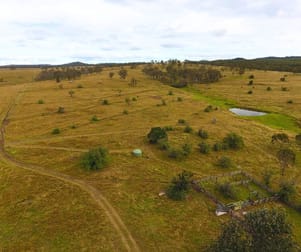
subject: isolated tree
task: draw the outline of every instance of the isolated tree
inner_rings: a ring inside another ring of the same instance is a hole
[[[109,77],[112,79],[115,73],[113,72],[109,72]]]
[[[69,93],[70,97],[74,97],[73,96],[75,92],[72,90],[70,90]]]
[[[108,151],[104,148],[100,147],[98,148],[92,149],[82,155],[81,159],[81,163],[82,167],[88,170],[98,170],[103,168],[107,165],[109,160],[108,155]]]
[[[123,69],[120,69],[118,73],[121,79],[126,79],[127,75],[128,74],[126,69],[122,68]]]
[[[187,171],[183,171],[182,173],[178,174],[178,176],[174,178],[173,179],[171,183],[171,184],[167,190],[167,196],[172,199],[175,200],[181,200],[185,199],[186,195],[186,194],[189,190],[190,189],[191,179],[193,175],[192,173]]]
[[[277,158],[280,163],[281,171],[281,175],[284,176],[285,171],[289,166],[293,166],[295,163],[296,158],[296,154],[292,150],[288,148],[283,148],[285,149],[280,149],[277,153]]]
[[[260,209],[249,213],[243,218],[238,220],[234,219],[224,226],[221,234],[215,244],[213,245],[212,250],[216,252],[234,252],[232,251],[241,252],[286,252],[293,251],[294,245],[291,225],[287,221],[286,216],[284,212],[276,209]]]
[[[153,127],[149,133],[148,132],[147,138],[148,138],[150,143],[154,144],[158,142],[158,140],[163,139],[167,139],[167,137],[168,137],[166,132],[165,129],[158,127]]]

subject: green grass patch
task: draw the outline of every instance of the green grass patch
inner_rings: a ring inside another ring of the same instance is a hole
[[[186,87],[181,89],[192,94],[194,99],[204,101],[212,105],[217,106],[223,108],[229,108],[237,105],[235,101],[219,97],[210,97],[203,94],[198,89],[191,87]]]
[[[295,119],[293,117],[282,114],[275,113],[271,113],[263,116],[253,117],[244,117],[246,118],[254,120],[275,129],[281,129],[290,131],[294,132],[298,132],[301,130],[300,129],[297,124]]]

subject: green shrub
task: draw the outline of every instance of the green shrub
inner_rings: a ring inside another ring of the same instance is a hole
[[[230,168],[232,166],[232,162],[230,158],[225,156],[222,156],[218,161],[218,166],[222,168]]]
[[[280,80],[280,81],[284,82],[286,80],[285,77],[281,77]]]
[[[279,198],[282,202],[287,203],[289,202],[292,196],[296,193],[296,189],[294,184],[292,183],[284,182],[282,183],[281,183],[279,192],[278,193]]]
[[[270,170],[265,170],[262,175],[263,175],[263,180],[264,184],[268,187],[270,184],[271,179],[273,174]]]
[[[267,87],[267,89],[265,90],[270,91],[273,89],[270,87],[271,86]]]
[[[249,77],[249,79],[254,79],[254,75],[252,73]]]
[[[235,133],[229,133],[223,140],[223,144],[224,148],[227,148],[237,150],[242,149],[244,147],[244,143],[243,138]]]
[[[289,104],[293,104],[293,100],[288,100],[287,103]]]
[[[132,101],[137,101],[137,99],[138,98],[134,97],[133,96]]]
[[[98,148],[89,150],[88,152],[83,154],[81,158],[81,163],[82,167],[88,170],[98,170],[102,169],[107,165],[109,160],[108,155],[108,151],[104,148],[100,147]]]
[[[91,119],[92,122],[96,122],[100,120],[99,119],[95,114]]]
[[[212,146],[213,151],[219,151],[223,149],[223,144],[219,142],[215,142],[217,143],[214,143],[213,148]]]
[[[235,191],[234,190],[232,186],[229,182],[224,182],[226,183],[218,184],[217,183],[216,188],[225,198],[236,199]]]
[[[192,126],[191,128],[188,124],[184,129],[184,133],[192,133],[193,131]]]
[[[253,92],[254,91],[250,90],[246,93],[249,94],[253,94]]]
[[[183,100],[183,98],[182,97],[178,97],[177,100],[178,102],[182,102]]]
[[[124,110],[123,113],[123,114],[127,115],[128,114],[128,110]]]
[[[166,139],[167,141],[168,137],[166,132],[163,128],[157,127],[153,127],[149,133],[148,133],[147,137],[148,139],[151,144],[154,144],[158,142],[158,140],[162,139]]]
[[[199,136],[203,139],[207,139],[208,137],[208,132],[202,129],[201,128],[198,132],[198,136]]]
[[[170,90],[168,93],[168,95],[173,95],[173,92]]]
[[[249,85],[253,85],[253,80],[250,80],[248,84]]]
[[[210,149],[210,145],[204,142],[203,142],[199,144],[200,152],[204,154],[208,154],[209,153],[211,148]]]
[[[76,129],[77,127],[77,125],[73,124],[69,127],[72,129]]]
[[[44,104],[44,100],[40,99],[39,101],[38,99],[38,104]]]
[[[79,88],[83,88],[83,85],[79,84],[78,83],[77,88],[81,89]]]
[[[183,154],[186,158],[191,152],[192,150],[192,145],[187,143],[186,143],[182,146]]]
[[[166,193],[169,198],[175,200],[184,200],[186,197],[186,195],[190,188],[193,174],[189,172],[185,171],[181,172],[183,173],[178,174],[178,176],[174,178],[173,179],[170,186],[168,188]]]
[[[183,119],[179,119],[178,122],[180,124],[185,124],[187,122]]]
[[[52,130],[52,134],[60,134],[60,129],[59,128],[55,128]]]
[[[168,105],[167,104],[165,100],[163,98],[161,101],[161,105],[164,106]]]

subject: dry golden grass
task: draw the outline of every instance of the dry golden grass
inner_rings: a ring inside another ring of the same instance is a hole
[[[225,218],[217,218],[214,214],[214,205],[202,195],[192,192],[184,202],[174,202],[158,195],[160,191],[164,190],[173,176],[185,169],[194,172],[200,177],[225,171],[215,165],[220,156],[229,155],[236,165],[236,169],[243,169],[262,180],[262,172],[266,169],[274,170],[273,187],[276,188],[279,180],[279,165],[275,157],[277,147],[270,143],[272,135],[278,131],[257,122],[231,114],[226,107],[221,106],[218,110],[208,113],[204,112],[209,100],[196,98],[193,93],[163,85],[158,82],[150,80],[141,73],[141,69],[128,69],[130,75],[126,81],[118,80],[116,67],[114,79],[109,78],[108,73],[113,69],[105,69],[102,73],[85,76],[71,83],[63,80],[63,90],[53,81],[38,82],[27,84],[24,93],[11,113],[6,129],[7,151],[19,160],[62,172],[87,181],[100,190],[117,210],[136,240],[142,251],[197,251],[209,244],[211,240],[215,239]],[[253,96],[246,94],[250,86],[246,86],[248,73],[241,77],[230,77],[209,86],[199,86],[201,92],[212,97],[222,97],[233,100],[242,106],[254,107],[292,115],[296,117],[301,116],[298,106],[301,98],[301,87],[298,76],[289,75],[287,83],[280,83],[281,73],[253,71],[255,87]],[[172,126],[176,130],[168,132],[170,143],[174,146],[180,146],[186,142],[193,144],[192,154],[183,161],[170,160],[164,152],[146,142],[146,135],[153,126]],[[246,148],[237,152],[232,151],[212,152],[206,155],[199,153],[197,146],[203,140],[195,134],[201,127],[209,132],[208,143],[212,144],[221,140],[228,132],[235,132],[244,137]],[[111,153],[111,164],[101,172],[88,172],[81,169],[79,162],[81,153],[90,148],[104,145]],[[83,207],[77,218],[73,216],[70,225],[80,225],[84,222],[81,218],[88,210],[98,215],[102,212],[92,207],[93,203],[77,189],[71,189],[79,192],[71,195],[70,200],[84,202],[88,207]],[[70,236],[64,240],[67,250],[79,242],[83,244],[92,244],[85,228],[79,228],[79,232],[86,235]],[[14,97],[19,90],[19,86],[6,86],[1,87],[1,108],[5,111],[10,97]],[[35,183],[22,193],[28,196],[36,194],[37,188],[46,187],[40,191],[48,192],[49,180],[36,175]],[[107,236],[110,242],[103,244],[109,249],[116,250],[116,234],[112,234],[112,229],[109,224],[105,226],[108,230],[97,230],[99,238]],[[297,165],[289,171],[287,178],[299,178],[300,150],[294,146],[298,156]],[[54,195],[50,196],[61,202],[70,189],[66,188],[58,182],[53,181],[53,188],[57,184],[63,187],[61,196]],[[184,119],[195,131],[191,134],[183,133],[184,126],[178,123],[178,119]],[[133,148],[141,148],[144,153],[142,158],[134,158],[130,153]],[[65,202],[62,206],[62,216],[68,216],[71,203]],[[32,241],[30,249],[43,243],[43,238],[37,234],[36,241]],[[138,79],[138,87],[129,87],[128,83],[131,77]],[[300,224],[300,215],[291,212],[292,219]],[[46,200],[39,204],[51,211],[52,207]],[[289,87],[289,92],[278,91],[282,84]],[[61,133],[57,135],[50,134],[55,127],[61,129]],[[59,106],[65,107],[65,113],[58,115],[57,110]],[[289,105],[293,107],[290,111],[285,99],[291,99],[295,102]],[[100,119],[96,123],[90,120],[95,114]],[[97,222],[88,226],[96,232]],[[67,93],[71,89],[75,91],[73,99]],[[41,222],[38,226],[41,230],[47,222]],[[266,91],[267,84],[273,88],[271,92]],[[104,99],[108,100],[109,105],[101,105]],[[125,101],[126,97],[132,100],[129,106]],[[177,97],[183,97],[183,102],[177,102]],[[43,99],[45,104],[38,104],[38,99]],[[166,101],[166,106],[161,105],[161,99]],[[296,227],[296,234],[300,234],[301,230]],[[295,134],[288,132],[292,140]],[[213,118],[217,120],[216,124],[211,123]],[[170,89],[174,95],[167,95]],[[34,224],[28,223],[28,230]],[[84,88],[77,88],[80,83]],[[138,100],[132,102],[133,96]],[[297,190],[300,197],[301,188]],[[126,109],[129,114],[123,114]],[[52,247],[55,242],[49,242]],[[35,234],[29,232],[28,236]],[[73,130],[72,125],[77,125]],[[63,229],[65,224],[61,223]]]

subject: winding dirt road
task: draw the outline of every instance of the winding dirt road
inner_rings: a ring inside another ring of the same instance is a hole
[[[21,93],[19,92],[15,99],[11,104],[8,109],[1,122],[0,154],[0,158],[5,162],[10,165],[14,166],[37,173],[41,175],[54,178],[71,185],[77,186],[90,195],[91,197],[104,212],[120,237],[122,243],[127,251],[132,251],[136,252],[140,251],[140,250],[135,240],[120,217],[117,212],[104,196],[102,195],[100,191],[89,184],[86,181],[71,177],[71,176],[64,174],[35,165],[28,164],[21,161],[15,159],[7,153],[5,151],[5,128],[9,121],[9,117],[13,109],[18,103],[21,98]]]

